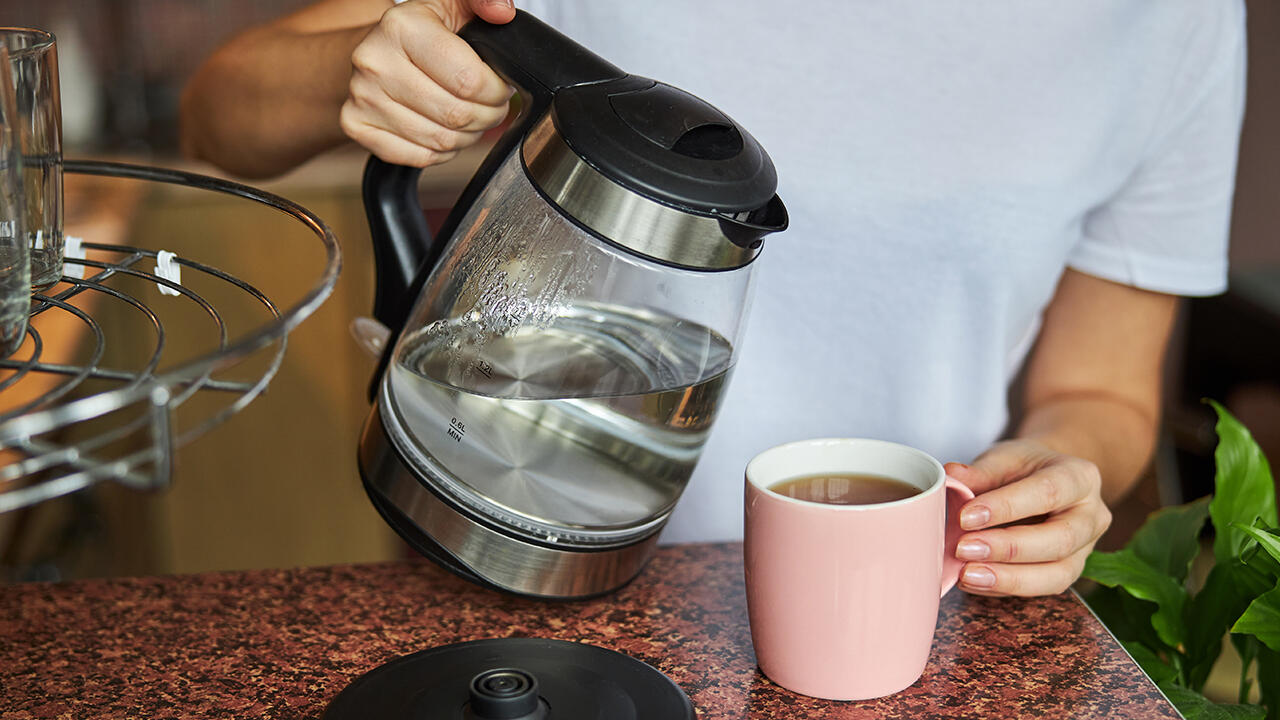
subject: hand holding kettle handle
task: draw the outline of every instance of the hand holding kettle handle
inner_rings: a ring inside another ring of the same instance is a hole
[[[413,302],[447,242],[488,180],[536,121],[546,112],[556,91],[564,87],[625,77],[626,73],[529,14],[518,10],[514,19],[503,25],[490,24],[477,17],[462,28],[458,35],[471,44],[479,56],[519,91],[523,105],[520,115],[492,149],[466,187],[433,241],[425,221],[416,190],[421,169],[389,164],[371,156],[364,170],[363,197],[375,252],[376,274],[375,317],[390,328],[394,336],[387,344],[388,352],[402,327]]]

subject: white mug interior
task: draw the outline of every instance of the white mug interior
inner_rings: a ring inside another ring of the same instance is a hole
[[[747,480],[759,489],[781,499],[807,504],[818,504],[778,494],[769,487],[786,480],[824,474],[869,474],[890,477],[910,484],[921,490],[920,494],[877,506],[911,502],[921,499],[945,484],[945,472],[940,462],[926,453],[910,446],[880,440],[851,438],[826,438],[797,441],[781,445],[762,452],[749,462],[746,471]],[[856,510],[867,505],[826,505],[831,508]]]

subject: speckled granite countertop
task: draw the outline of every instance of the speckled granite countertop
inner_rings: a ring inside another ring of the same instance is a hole
[[[481,590],[423,561],[386,564],[23,585],[0,588],[0,718],[319,718],[328,701],[355,677],[395,657],[442,644],[489,637],[528,636],[583,641],[627,653],[664,671],[689,694],[701,718],[1178,718],[1178,714],[1074,595],[1025,600],[981,598],[954,591],[944,600],[933,655],[922,679],[903,693],[875,701],[841,703],[801,697],[772,685],[755,667],[746,616],[740,544],[664,547],[636,581],[609,597],[582,602],[546,603]]]

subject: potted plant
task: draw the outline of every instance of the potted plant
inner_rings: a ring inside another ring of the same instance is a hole
[[[1231,719],[1280,720],[1280,523],[1277,518],[1275,485],[1266,459],[1246,428],[1219,404],[1209,401],[1218,415],[1215,487],[1214,495],[1153,512],[1124,548],[1115,552],[1093,552],[1082,574],[1100,585],[1085,598],[1102,621],[1188,720]],[[1242,665],[1236,704],[1218,704],[1201,694],[1228,635]],[[1207,520],[1213,528],[1213,565],[1201,583],[1189,581],[1192,564],[1201,550],[1201,536]],[[1253,680],[1255,676],[1261,704],[1249,704]]]

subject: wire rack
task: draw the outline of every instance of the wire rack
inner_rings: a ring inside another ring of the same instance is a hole
[[[341,255],[335,235],[316,215],[287,199],[241,184],[181,171],[108,162],[66,161],[65,172],[165,183],[232,195],[265,205],[291,217],[312,232],[323,246],[324,265],[308,291],[291,307],[281,308],[256,287],[221,270],[187,258],[177,258],[183,283],[174,282],[145,269],[157,258],[158,250],[85,243],[90,257],[66,260],[66,266],[84,266],[83,279],[66,274],[53,295],[33,295],[32,318],[62,314],[58,321],[78,326],[80,338],[88,338],[73,365],[45,361],[46,342],[33,322],[23,346],[9,359],[0,359],[0,393],[41,376],[50,389],[12,408],[0,402],[0,500],[0,513],[23,508],[109,480],[140,489],[164,488],[172,481],[174,451],[230,418],[263,393],[283,362],[288,333],[316,310],[333,290],[341,268]],[[163,313],[147,305],[138,289],[153,284],[166,287],[185,308],[184,325],[190,322],[190,313],[205,319],[215,336],[207,352],[164,368],[171,332],[166,332],[166,318],[175,316],[170,305]],[[127,337],[115,338],[94,316],[74,303],[95,292],[133,317]],[[237,306],[247,303],[260,310],[264,321],[248,330],[233,333],[215,303],[193,289],[208,287],[220,297],[232,295]],[[150,353],[138,368],[121,369],[105,366],[104,357],[112,340],[133,345],[150,342]],[[186,410],[178,424],[177,409],[197,394],[218,393],[226,402],[201,405],[193,419]]]

